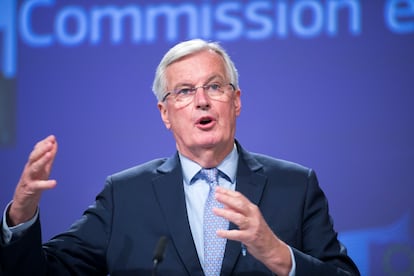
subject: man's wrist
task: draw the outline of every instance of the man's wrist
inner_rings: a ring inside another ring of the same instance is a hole
[[[295,262],[293,252],[291,248],[286,244],[282,241],[277,238],[279,245],[275,246],[268,258],[269,264],[267,265],[269,269],[271,269],[275,274],[280,275],[293,276],[292,271],[295,272]]]
[[[12,204],[12,202],[10,202],[6,207],[3,213],[2,232],[3,239],[4,243],[8,244],[9,243],[14,239],[18,238],[23,235],[25,231],[31,227],[36,221],[38,219],[39,213],[39,209],[37,208],[33,216],[28,220],[24,222],[22,222],[16,225],[13,225],[9,224],[8,219],[8,211],[9,211]]]

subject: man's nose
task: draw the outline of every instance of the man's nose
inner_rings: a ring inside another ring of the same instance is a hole
[[[195,91],[194,98],[194,102],[196,106],[196,108],[201,109],[208,109],[210,106],[210,99],[207,94],[206,89],[205,91],[204,87],[197,87],[197,90]]]

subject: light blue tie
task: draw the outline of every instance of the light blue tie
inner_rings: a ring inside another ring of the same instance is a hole
[[[215,215],[212,210],[213,207],[223,208],[223,205],[214,199],[215,188],[218,184],[218,168],[212,168],[210,169],[201,169],[200,173],[206,180],[210,187],[209,193],[205,204],[204,213],[204,263],[204,272],[206,276],[216,276],[220,275],[221,268],[225,250],[226,240],[217,236],[216,231],[219,229],[228,230],[229,221],[225,219]]]

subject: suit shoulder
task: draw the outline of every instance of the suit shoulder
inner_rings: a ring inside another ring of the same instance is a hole
[[[281,159],[276,158],[266,155],[262,154],[252,153],[251,156],[256,162],[255,170],[257,174],[261,174],[267,178],[272,187],[278,187],[291,188],[295,189],[296,194],[299,190],[304,192],[307,190],[308,184],[317,183],[317,179],[316,174],[312,169],[300,164],[293,162]]]
[[[262,165],[264,170],[269,171],[281,171],[308,175],[312,170],[312,169],[301,164],[286,160],[273,157],[268,155],[256,153],[251,153],[251,157],[252,156]]]
[[[114,181],[127,181],[133,178],[140,177],[149,177],[154,176],[157,172],[157,168],[164,164],[167,159],[168,158],[159,158],[147,162],[121,171],[113,174],[108,177],[109,178],[110,178]]]

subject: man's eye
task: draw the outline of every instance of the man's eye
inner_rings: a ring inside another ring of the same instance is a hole
[[[183,89],[178,89],[177,94],[180,95],[187,95],[191,93],[192,89],[188,88],[181,88]]]
[[[210,84],[209,87],[210,90],[217,91],[219,90],[221,86],[218,84]]]

